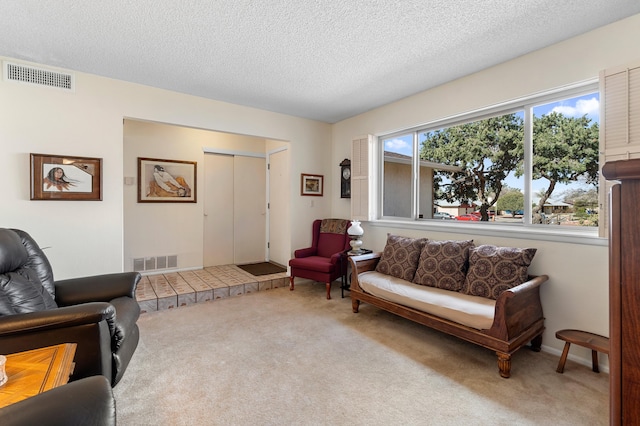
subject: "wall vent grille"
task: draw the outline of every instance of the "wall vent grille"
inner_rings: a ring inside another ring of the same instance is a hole
[[[148,257],[150,258],[145,258],[145,270],[152,270],[156,269],[156,258],[154,257]]]
[[[155,259],[157,259],[156,264],[157,269],[166,269],[167,267],[167,256],[159,256]]]
[[[139,272],[163,269],[168,269],[177,268],[178,264],[178,255],[171,255],[167,256],[161,256],[141,258],[133,258],[133,272]]]
[[[135,258],[137,259],[133,259],[133,271],[136,272],[140,272],[144,271],[145,263],[143,258]]]
[[[4,62],[4,79],[7,81],[13,81],[39,85],[56,88],[71,92],[74,91],[74,75],[70,73],[64,73],[57,71],[50,70],[8,62]]]

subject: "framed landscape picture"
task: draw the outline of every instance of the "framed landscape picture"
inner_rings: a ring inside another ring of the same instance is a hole
[[[310,196],[323,196],[323,175],[301,174],[301,195]]]
[[[197,162],[162,159],[144,158],[138,158],[138,202],[173,202],[196,203],[197,185]]]
[[[81,200],[98,201],[102,200],[102,158],[97,158],[43,154],[31,154],[30,155],[30,200]]]

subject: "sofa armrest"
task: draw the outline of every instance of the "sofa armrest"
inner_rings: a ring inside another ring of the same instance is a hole
[[[372,253],[354,256],[349,256],[349,261],[351,265],[352,270],[351,281],[351,287],[357,290],[361,290],[358,279],[358,275],[363,272],[375,270],[376,267],[382,255],[379,251],[375,253]]]
[[[18,335],[35,334],[53,330],[97,323],[104,320],[109,324],[110,331],[114,329],[113,324],[115,320],[115,308],[107,302],[94,302],[48,310],[22,314],[18,314],[0,317],[0,342],[3,337]]]
[[[0,424],[5,426],[32,425],[78,425],[82,424],[101,425],[116,425],[116,408],[112,389],[108,380],[103,376],[93,376],[66,384],[0,409]]]
[[[541,284],[548,280],[548,275],[542,275],[538,276],[529,276],[529,280],[502,293],[496,301],[494,321],[492,326],[488,334],[506,341],[508,341],[536,322],[544,319],[539,291]]]
[[[375,253],[362,254],[364,255],[349,256],[349,260],[351,263],[353,270],[357,274],[368,271],[375,270],[376,267],[382,255],[382,252],[373,252]]]
[[[315,255],[317,251],[317,249],[313,247],[310,247],[306,248],[295,250],[294,255],[295,258],[303,258]]]
[[[135,299],[135,294],[136,288],[141,276],[138,272],[127,272],[123,273],[117,273],[62,280],[55,282],[55,299],[59,306],[67,306],[90,302],[108,302],[118,297],[127,296]]]

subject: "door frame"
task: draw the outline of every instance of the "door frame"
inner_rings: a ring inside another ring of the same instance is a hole
[[[266,247],[265,249],[266,257],[265,261],[270,261],[271,258],[270,253],[270,247],[271,237],[270,232],[272,216],[271,215],[271,209],[270,207],[271,201],[270,197],[271,193],[270,168],[271,162],[271,155],[280,153],[284,151],[288,151],[289,147],[287,146],[280,146],[282,147],[275,148],[266,152],[267,161],[266,174],[267,174],[266,179],[266,203],[267,201],[266,210]],[[288,187],[286,192],[290,192]],[[290,238],[289,243],[290,245]]]

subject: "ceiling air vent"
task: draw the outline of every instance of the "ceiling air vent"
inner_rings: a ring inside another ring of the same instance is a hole
[[[59,72],[36,67],[17,64],[8,62],[4,62],[4,76],[6,81],[11,81],[35,84],[56,88],[68,91],[74,91],[74,78],[73,74]]]

